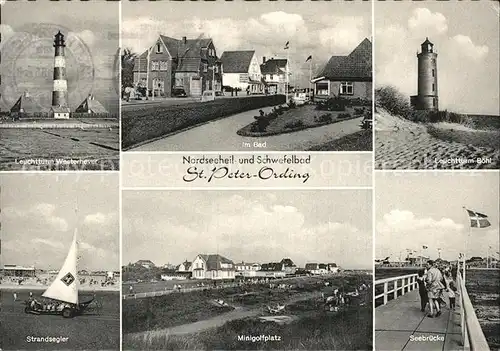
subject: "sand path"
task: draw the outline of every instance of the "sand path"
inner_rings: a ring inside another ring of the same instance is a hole
[[[380,108],[375,117],[375,161],[376,169],[498,169],[500,162],[500,149],[492,147],[481,147],[463,143],[441,140],[431,135],[426,125],[414,123],[394,116]],[[481,158],[487,163],[477,162]],[[478,134],[486,132],[477,131]]]

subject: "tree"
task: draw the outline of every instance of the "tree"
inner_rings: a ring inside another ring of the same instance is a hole
[[[135,59],[139,56],[129,48],[125,48],[121,56],[121,73],[122,87],[122,91],[127,87],[134,87],[133,67],[134,69]]]

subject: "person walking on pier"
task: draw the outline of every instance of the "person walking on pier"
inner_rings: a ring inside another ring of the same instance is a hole
[[[428,292],[429,303],[430,307],[430,314],[427,316],[431,318],[435,317],[439,317],[441,314],[439,299],[442,295],[443,291],[445,287],[441,282],[443,278],[440,270],[435,267],[433,261],[430,259],[427,263],[427,268],[428,268],[425,280]],[[434,316],[434,306],[436,309],[436,313]]]
[[[418,281],[420,299],[421,305],[421,312],[425,312],[425,308],[428,302],[429,302],[427,288],[426,290],[425,284],[425,280],[424,273],[425,273],[424,269],[422,269],[418,271],[417,283]]]

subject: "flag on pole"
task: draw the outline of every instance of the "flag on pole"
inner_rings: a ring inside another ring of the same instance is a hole
[[[491,223],[487,220],[488,216],[484,214],[466,209],[468,213],[470,219],[471,227],[474,228],[485,228],[491,226]]]
[[[289,49],[289,41],[287,41],[285,45],[284,50],[285,50]]]
[[[422,247],[423,249],[427,249],[429,247],[424,245]]]
[[[305,62],[307,62],[312,59],[312,55],[308,56],[308,57]]]

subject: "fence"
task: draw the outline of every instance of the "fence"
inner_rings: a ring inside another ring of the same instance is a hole
[[[465,285],[465,281],[462,276],[460,270],[457,271],[457,281],[460,303],[461,333],[463,346],[465,350],[479,351],[490,350],[486,339],[480,325],[471,302]]]
[[[153,297],[167,295],[173,293],[186,293],[196,291],[210,290],[215,288],[211,286],[203,286],[201,287],[186,288],[176,289],[172,289],[159,291],[139,293],[129,294],[123,295],[123,300],[130,299],[135,299]],[[234,283],[220,285],[218,285],[217,288],[222,288],[235,287],[239,284]]]
[[[418,287],[417,278],[418,275],[416,273],[407,275],[376,280],[374,284],[375,290],[377,286],[383,285],[383,292],[375,296],[375,300],[383,298],[383,305],[387,304],[389,300],[389,295],[393,293],[393,299],[415,289]],[[392,289],[389,290],[389,283],[393,283]],[[398,284],[399,281],[402,284]],[[402,292],[399,295],[398,292]]]

